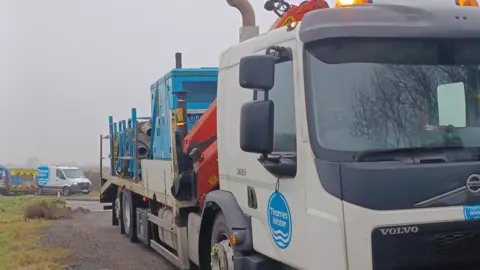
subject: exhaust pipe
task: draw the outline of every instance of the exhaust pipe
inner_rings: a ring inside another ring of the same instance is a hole
[[[178,52],[176,53],[175,54],[175,68],[180,69],[182,68],[182,53]]]
[[[240,32],[239,36],[240,42],[247,40],[251,38],[259,35],[259,28],[256,24],[255,12],[249,0],[226,0],[229,5],[237,9],[241,13],[242,19],[242,27],[240,28]]]
[[[237,9],[241,13],[242,19],[242,26],[255,26],[256,22],[255,13],[253,8],[251,4],[248,0],[226,0],[229,5]]]

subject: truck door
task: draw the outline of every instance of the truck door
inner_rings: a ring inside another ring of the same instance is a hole
[[[252,227],[254,243],[254,249],[266,255],[295,267],[303,267],[299,265],[303,260],[305,245],[305,215],[306,211],[305,202],[305,176],[300,168],[294,177],[278,178],[266,170],[258,160],[258,154],[243,153],[242,158],[245,163],[245,171],[240,174],[237,168],[237,175],[244,175],[248,180],[246,189],[247,193],[247,206],[245,212],[252,216]],[[292,60],[276,63],[275,68],[275,81],[274,86],[268,93],[268,98],[274,102],[274,154],[291,156],[296,164],[298,148],[297,130],[301,130],[296,123],[301,121],[300,115],[295,104],[300,102],[295,93],[295,86],[298,80],[296,69],[296,55],[292,53]],[[294,39],[286,42],[280,42],[272,45],[288,48],[295,52],[296,43]],[[252,96],[253,100],[263,100],[264,92],[256,91]],[[257,53],[266,53],[265,49]]]

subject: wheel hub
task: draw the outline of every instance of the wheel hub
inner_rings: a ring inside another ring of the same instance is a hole
[[[212,270],[232,270],[234,269],[233,262],[233,256],[234,254],[233,249],[230,244],[229,240],[224,240],[222,241],[214,244],[211,249],[211,266]]]
[[[124,200],[124,223],[125,229],[127,232],[130,228],[130,202],[128,200]]]
[[[117,220],[120,220],[120,212],[121,211],[120,207],[121,209],[120,204],[120,199],[117,197],[115,201],[115,212]]]

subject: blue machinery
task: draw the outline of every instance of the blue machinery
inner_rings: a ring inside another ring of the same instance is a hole
[[[187,113],[187,130],[191,129],[205,111],[216,98],[218,70],[217,68],[182,68],[181,53],[176,53],[176,67],[150,86],[151,111],[151,117],[138,117],[136,108],[131,108],[131,117],[126,120],[115,122],[113,116],[109,116],[109,135],[101,138],[101,150],[103,139],[109,139],[110,143],[109,155],[111,175],[136,180],[141,179],[140,160],[144,158],[170,160],[174,158],[179,131],[176,126],[176,111],[180,100],[185,98]],[[103,157],[101,152],[100,168],[103,169]]]

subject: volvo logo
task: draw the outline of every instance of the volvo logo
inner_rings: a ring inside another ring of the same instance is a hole
[[[417,226],[406,226],[404,227],[388,228],[384,228],[380,229],[381,233],[385,236],[386,235],[394,235],[409,234],[413,234],[418,233],[419,229]]]
[[[480,194],[480,175],[476,174],[472,174],[467,178],[466,187],[469,192],[473,194]]]

